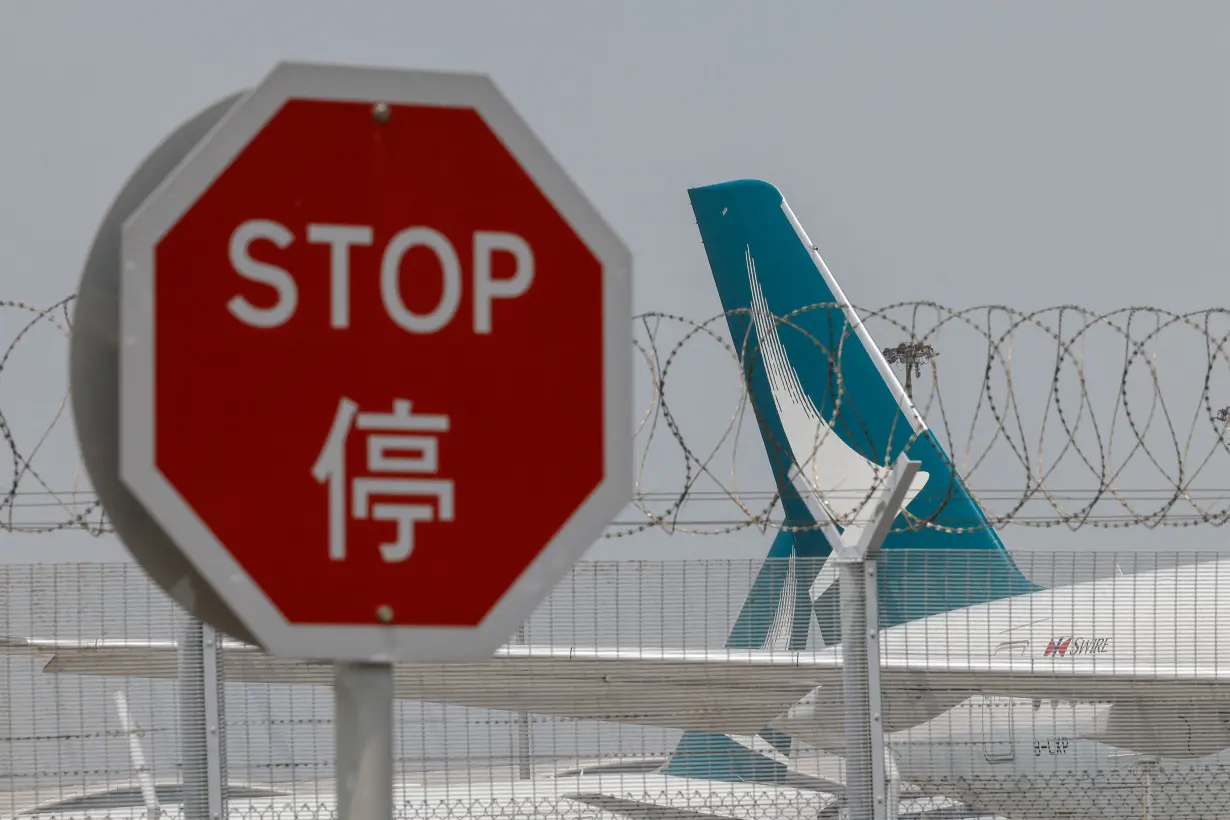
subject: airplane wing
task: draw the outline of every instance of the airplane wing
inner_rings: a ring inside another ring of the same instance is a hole
[[[566,717],[752,735],[819,686],[831,697],[840,696],[841,658],[838,648],[810,652],[535,646],[502,647],[490,660],[473,663],[397,663],[394,686],[397,698]],[[1110,658],[973,657],[966,659],[910,654],[884,656],[880,666],[885,697],[911,692],[974,693],[1104,703],[1192,698],[1230,701],[1230,666],[1159,664]],[[0,654],[51,657],[42,668],[47,673],[175,679],[178,673],[176,642],[92,641],[0,637]],[[331,664],[272,657],[256,647],[226,641],[222,654],[226,682],[332,685]]]
[[[398,663],[395,670],[395,695],[401,699],[530,712],[556,716],[751,735],[815,687],[813,671],[789,663],[791,653],[715,650],[598,649],[521,646],[501,648],[491,660],[475,663]],[[26,638],[0,638],[0,654],[51,657],[42,667],[45,673],[175,679],[179,663],[175,641],[84,641]],[[256,647],[227,641],[223,645],[223,671],[227,682],[333,685],[332,664],[272,657]],[[778,662],[766,667],[761,655],[775,655]]]

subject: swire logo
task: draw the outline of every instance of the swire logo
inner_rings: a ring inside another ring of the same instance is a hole
[[[1071,655],[1100,654],[1108,652],[1111,638],[1097,637],[1081,637],[1066,636],[1051,639],[1044,652],[1044,656],[1065,657]]]

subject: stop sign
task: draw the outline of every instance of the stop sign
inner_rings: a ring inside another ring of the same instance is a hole
[[[478,76],[283,63],[235,105],[123,225],[120,276],[119,479],[261,645],[276,654],[335,660],[461,660],[491,655],[631,498],[631,255],[492,84]]]

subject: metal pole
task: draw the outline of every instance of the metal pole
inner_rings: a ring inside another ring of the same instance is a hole
[[[517,723],[517,746],[518,772],[520,780],[527,780],[532,778],[531,755],[531,737],[529,713],[523,711],[518,714]],[[518,628],[516,635],[516,641],[523,646],[527,643],[527,628],[523,622]]]
[[[221,820],[225,815],[225,775],[224,700],[221,670],[221,648],[215,630],[196,619],[189,619],[178,648],[179,714],[185,820]]]
[[[393,807],[393,665],[385,663],[336,663],[334,682],[338,813],[341,820],[391,820]]]
[[[845,710],[846,766],[845,776],[846,804],[849,820],[871,820],[873,813],[870,783],[872,771],[870,726],[866,718],[869,710],[866,684],[868,679],[864,598],[864,566],[857,562],[842,562],[839,571],[839,585],[841,612],[841,630],[843,669],[843,689]]]
[[[206,727],[206,750],[208,782],[208,803],[211,820],[221,820],[226,817],[227,782],[226,751],[225,697],[221,637],[215,629],[207,624],[202,624],[202,662]]]
[[[876,498],[870,523],[858,533],[857,543],[850,544],[830,526],[822,528],[831,543],[839,569],[846,749],[845,800],[849,820],[887,820],[887,781],[880,673],[878,598],[878,553],[904,503],[911,484],[921,465],[901,453],[888,481]]]
[[[864,623],[866,639],[865,648],[867,682],[866,695],[869,720],[869,749],[873,806],[873,817],[877,820],[887,820],[888,814],[886,755],[882,714],[882,695],[880,675],[880,657],[878,599],[878,567],[875,553],[870,553],[865,557],[863,565],[864,585]],[[893,813],[894,818],[897,810],[894,804]]]

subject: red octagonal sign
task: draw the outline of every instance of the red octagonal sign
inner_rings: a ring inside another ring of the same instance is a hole
[[[265,647],[278,654],[339,660],[460,660],[491,655],[630,499],[630,255],[493,85],[481,76],[283,64],[239,103],[123,226],[120,477]]]

